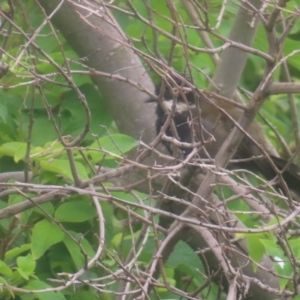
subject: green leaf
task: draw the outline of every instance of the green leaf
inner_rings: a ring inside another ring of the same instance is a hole
[[[293,253],[295,257],[299,257],[300,255],[300,238],[294,238],[296,239],[292,239],[289,241],[289,245],[292,250]]]
[[[87,144],[91,143],[95,139],[93,134],[97,134],[99,137],[106,133],[107,129],[112,122],[112,118],[110,114],[110,110],[108,108],[106,99],[103,98],[95,88],[95,87],[92,83],[79,85],[80,91],[85,95],[90,111],[91,115],[90,130],[85,139],[88,139]],[[61,109],[65,114],[67,116],[61,119],[62,129],[62,135],[68,135],[77,136],[82,130],[86,124],[86,117],[83,112],[83,108],[78,99],[78,94],[72,90],[67,92],[63,93],[63,101],[61,105]],[[90,81],[90,77],[81,75],[77,76],[71,78],[78,82],[79,77],[81,81],[87,79]],[[74,105],[74,102],[77,102],[77,105]],[[78,69],[79,65],[75,67]]]
[[[74,263],[78,269],[84,267],[87,262],[88,258],[90,258],[94,256],[94,251],[88,241],[84,238],[82,238],[82,235],[72,231],[68,231],[69,233],[77,242],[74,242],[69,236],[65,235],[65,237],[63,241],[67,248],[74,262]],[[77,245],[80,243],[85,252],[84,256],[80,249],[81,248]]]
[[[149,195],[136,191],[134,191],[134,196],[133,194],[119,191],[115,191],[117,192],[111,192],[112,195],[116,198],[117,198],[128,201],[132,203],[139,203],[139,201],[141,201],[146,205],[152,206],[153,202],[153,199],[149,199]],[[118,216],[116,217],[121,218],[127,218],[128,216],[128,214],[123,211],[124,212],[119,212]],[[144,210],[141,208],[137,208],[135,211],[136,213],[141,215],[142,217],[144,214]],[[119,226],[119,224],[115,222],[114,223],[115,226]],[[101,204],[101,206],[106,205],[105,203]],[[155,217],[154,217],[155,219],[157,218]]]
[[[7,264],[1,260],[0,261],[0,273],[6,276],[12,276],[12,271],[8,265],[7,267]]]
[[[176,245],[176,246],[166,264],[166,266],[171,267],[171,268],[180,270],[193,277],[199,278],[202,277],[201,273],[203,274],[205,273],[205,269],[202,262],[199,258],[197,254],[185,243],[181,241]]]
[[[24,252],[30,250],[31,248],[31,244],[24,244],[19,247],[14,248],[10,250],[5,253],[5,260],[6,262],[17,256],[18,256]]]
[[[4,94],[2,91],[1,95],[0,108],[0,122],[3,123],[7,123],[8,115],[7,105],[6,101],[2,101],[4,100],[3,98]]]
[[[23,256],[17,258],[17,264],[18,268],[17,269],[19,273],[24,279],[29,280],[29,276],[34,274],[34,271],[36,266],[36,262],[35,262],[30,254],[29,254],[26,256],[21,257]]]
[[[17,194],[13,194],[9,196],[9,200],[8,202],[10,206],[20,203],[25,202],[23,201],[27,198],[22,195]],[[22,225],[26,225],[29,217],[30,217],[31,213],[32,213],[32,209],[28,209],[23,211],[20,213],[20,220]],[[29,198],[34,195],[30,194],[27,194],[28,198]]]
[[[109,136],[104,136],[100,138],[91,145],[90,148],[96,149],[94,150],[89,150],[88,153],[91,157],[94,163],[96,163],[102,160],[104,156],[104,153],[100,151],[102,149],[109,152],[110,153],[118,155],[122,155],[128,152],[132,149],[138,145],[138,142],[134,139],[132,137],[121,134],[113,134]],[[106,159],[116,159],[111,156],[108,155]]]
[[[53,245],[62,241],[64,237],[64,233],[58,225],[50,223],[48,220],[44,220],[35,224],[32,234],[32,252],[34,259],[37,259],[43,255],[47,249]]]
[[[38,206],[40,207],[37,207],[37,206],[33,208],[33,211],[41,215],[45,215],[45,213],[46,213],[52,216],[54,212],[54,208],[52,203],[50,202],[45,202],[47,203],[43,203]],[[42,208],[43,210],[39,209]]]
[[[67,160],[58,159],[50,162],[46,161],[41,161],[40,164],[42,170],[56,173],[66,177],[71,180],[73,180],[73,176],[71,171],[70,164],[69,160]],[[87,180],[88,176],[85,169],[81,163],[75,161],[75,165],[79,178],[83,180]]]
[[[46,111],[34,109],[34,125],[32,129],[31,136],[32,146],[41,146],[50,141],[53,141],[57,139],[57,134],[53,127],[53,123],[49,119]],[[19,130],[25,141],[27,138],[30,119],[28,117],[28,111],[22,110],[18,120],[18,124],[22,124]]]
[[[27,146],[26,143],[16,142],[8,142],[10,143],[6,143],[2,145],[1,144],[0,151],[0,157],[4,155],[9,156],[10,156],[14,157],[16,153],[19,148],[22,149],[22,147]]]
[[[37,293],[34,293],[37,299],[42,300],[66,300],[66,299],[62,293],[58,292],[41,292]],[[34,292],[34,290],[43,290],[47,288],[52,288],[52,286],[51,286],[46,283],[42,281],[36,280],[32,280],[34,281],[30,281],[25,287],[24,285],[24,289],[31,290]]]
[[[10,225],[11,218],[5,218],[0,220],[0,230],[1,228],[4,229],[6,231],[7,231]],[[3,208],[4,209],[9,205],[4,201],[0,200],[0,212]]]
[[[52,159],[59,157],[61,158],[64,153],[65,153],[64,148],[64,147],[61,143],[57,141],[53,142],[52,141],[50,142],[45,144],[44,147],[35,147],[31,149],[31,157],[32,159],[41,160],[45,160],[50,161],[50,159],[54,160]]]
[[[112,299],[108,296],[104,296],[100,298],[99,297],[95,291],[96,290],[85,290],[79,289],[81,290],[76,291],[76,294],[72,295],[72,300],[88,300],[95,299],[104,300],[109,300]]]
[[[165,275],[167,279],[168,284],[170,284],[172,286],[176,286],[176,279],[175,281],[174,277],[175,270],[172,268],[165,267],[164,269]],[[168,291],[168,288],[165,286],[157,288],[157,291],[160,293],[164,293]],[[159,278],[162,282],[164,280],[163,276],[159,276]]]
[[[266,252],[265,248],[262,243],[261,240],[261,239],[266,237],[267,236],[263,233],[253,233],[249,234],[238,234],[237,237],[245,237],[247,241],[249,252],[250,257],[256,262],[260,262],[262,258]],[[253,264],[253,268],[255,272],[257,269],[257,265],[255,264]]]
[[[16,150],[14,156],[14,160],[16,163],[20,161],[20,160],[24,160],[25,158],[26,153],[27,149],[27,145],[25,144],[21,144]]]
[[[104,225],[105,227],[105,245],[109,248],[114,238],[115,233],[119,231],[123,232],[124,230],[124,226],[121,221],[119,221],[116,217],[114,213],[114,207],[109,203],[105,202],[101,202],[101,207],[102,211],[105,221]]]
[[[0,276],[0,283],[6,285],[10,284],[4,279],[4,278]],[[8,288],[6,288],[5,291],[8,291],[12,297],[13,298],[15,298],[14,294],[12,290]],[[0,285],[0,296],[2,291],[3,293],[4,288]]]
[[[273,257],[275,269],[276,271],[279,275],[283,275],[285,277],[290,277],[293,273],[293,268],[291,263],[289,259],[285,256],[283,251],[277,243],[273,240],[261,239],[261,241],[265,248],[268,255]],[[280,287],[282,291],[285,287],[289,280],[286,278],[279,277]]]
[[[59,206],[55,212],[55,218],[58,220],[62,222],[70,222],[74,223],[83,222],[91,219],[97,215],[95,207],[91,204],[84,200],[80,201],[71,201],[63,203]]]

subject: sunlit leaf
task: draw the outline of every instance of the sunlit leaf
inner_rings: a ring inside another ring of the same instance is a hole
[[[0,274],[7,276],[11,276],[12,275],[12,271],[10,267],[4,262],[0,260]]]
[[[66,160],[58,159],[51,161],[41,161],[40,163],[42,170],[43,170],[56,173],[69,179],[73,180],[73,177],[70,165],[70,161]],[[85,169],[81,163],[77,162],[75,162],[76,171],[78,172],[79,177],[83,180],[87,180],[88,176]]]
[[[35,261],[29,253],[27,256],[21,256],[17,258],[17,264],[18,268],[17,269],[22,277],[28,280],[30,275],[32,275],[34,271],[36,266],[36,262]]]
[[[89,148],[95,149],[87,151],[92,158],[94,163],[96,163],[102,160],[104,156],[104,153],[100,150],[105,150],[108,154],[107,158],[114,158],[109,156],[110,153],[115,154],[119,156],[125,154],[138,145],[138,142],[134,139],[132,137],[121,134],[115,134],[108,136],[104,136],[100,138],[92,144]]]

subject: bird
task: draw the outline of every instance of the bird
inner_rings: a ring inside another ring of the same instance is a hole
[[[204,95],[191,88],[188,80],[182,80],[182,76],[165,76],[165,80],[156,85],[155,93],[159,98],[148,98],[145,102],[157,102],[156,111],[156,131],[159,135],[171,113],[172,120],[167,127],[164,133],[167,137],[177,138],[180,146],[179,147],[185,157],[191,153],[193,149],[193,145],[199,145],[199,149],[197,153],[197,157],[213,161],[221,146],[232,130],[235,125],[227,116],[223,114],[214,106],[207,102]],[[270,150],[266,139],[258,125],[255,121],[247,130],[248,135],[244,136],[232,159],[238,163],[230,162],[227,168],[231,170],[239,168],[261,173],[267,180],[271,180],[275,179],[277,174],[272,165],[273,164],[277,167],[279,171],[284,170],[282,176],[288,187],[293,192],[300,197],[300,167],[295,164],[276,156]],[[241,110],[233,106],[227,107],[227,111],[232,118],[237,120],[241,113]],[[163,143],[170,154],[174,154],[172,143],[164,140]],[[260,144],[269,155],[271,161],[264,156],[259,146]],[[277,179],[275,187],[284,190],[281,183]],[[172,123],[173,121],[174,127],[172,128]]]

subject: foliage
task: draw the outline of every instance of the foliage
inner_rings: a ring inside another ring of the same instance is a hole
[[[25,183],[12,179],[7,183],[1,183],[0,202],[0,299],[36,299],[115,299],[119,282],[134,283],[149,271],[157,252],[166,232],[159,225],[159,217],[155,205],[156,195],[145,193],[120,183],[110,172],[140,167],[140,162],[131,160],[125,155],[143,146],[139,141],[118,131],[108,101],[94,85],[92,69],[87,67],[84,59],[78,56],[62,35],[46,22],[44,13],[37,1],[0,1],[1,28],[8,34],[1,35],[2,52],[1,61],[9,65],[9,73],[1,79],[0,102],[0,172],[24,171]],[[199,50],[208,46],[199,36],[196,27],[181,1],[174,1],[174,7],[167,1],[116,1],[107,5],[130,40],[130,47],[152,57],[156,65],[149,73],[156,83],[169,66],[191,77],[198,88],[208,89],[216,67],[211,53]],[[235,197],[230,188],[224,187],[215,193],[225,202],[229,199],[228,210],[253,233],[238,232],[234,238],[246,240],[253,271],[257,272],[261,259],[266,255],[272,258],[275,274],[279,276],[280,291],[287,290],[297,300],[297,273],[300,241],[295,234],[299,225],[296,217],[280,241],[275,232],[254,232],[263,221],[266,227],[276,225],[287,217],[291,209],[282,198],[276,198],[272,189],[264,189],[270,195],[267,201],[279,210],[265,219],[255,212],[242,197]],[[157,280],[152,282],[154,291],[148,299],[180,299],[199,295],[206,299],[225,299],[226,293],[221,286],[218,270],[209,273],[203,252],[198,255],[186,242],[181,241],[176,245]],[[284,94],[270,96],[260,111],[259,121],[267,119],[273,127],[264,123],[265,133],[282,155],[286,156],[299,146],[295,141],[292,119],[289,114],[291,107]],[[215,48],[222,47],[231,30],[239,8],[237,2],[199,1],[199,7],[206,6],[202,15],[208,33]],[[249,91],[254,91],[259,84],[264,73],[265,61],[261,56],[251,53],[238,86],[245,102],[249,101]],[[292,79],[297,83],[300,72],[299,46],[300,22],[296,20],[280,52],[286,62]],[[285,32],[289,20],[295,17],[296,1],[290,1],[280,13],[282,17],[274,28],[279,35]],[[252,48],[267,53],[270,46],[264,26],[260,23]],[[253,174],[246,179],[257,189],[264,183]],[[279,81],[284,77],[282,68],[277,68],[273,75],[273,81]],[[231,176],[242,186],[245,173]],[[275,8],[271,5],[265,10],[269,16]],[[144,65],[148,63],[146,56],[140,55]],[[286,144],[278,140],[278,136],[284,136]],[[151,169],[143,165],[147,169],[150,183]],[[226,6],[222,16],[222,5]]]

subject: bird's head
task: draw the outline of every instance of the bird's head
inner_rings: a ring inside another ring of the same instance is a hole
[[[173,75],[167,77],[157,85],[156,84],[155,93],[159,98],[161,100],[150,98],[146,100],[147,103],[152,102],[158,102],[158,106],[157,110],[162,110],[160,104],[163,100],[163,105],[167,111],[171,111],[175,101],[176,105],[176,112],[179,113],[189,110],[190,107],[195,105],[195,98],[194,93],[190,87],[187,83],[188,82],[180,78]]]

